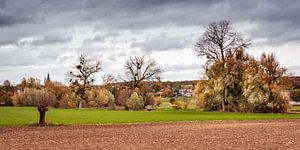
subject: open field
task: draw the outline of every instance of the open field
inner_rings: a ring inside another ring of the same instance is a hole
[[[46,115],[46,121],[56,124],[72,125],[95,124],[112,124],[127,123],[150,122],[163,122],[186,121],[191,121],[214,120],[255,120],[278,119],[300,119],[300,114],[270,114],[248,113],[233,113],[211,112],[206,112],[198,110],[191,109],[187,110],[178,110],[162,109],[151,111],[118,111],[114,110],[92,109],[58,109],[50,108]],[[23,126],[30,125],[38,122],[38,111],[33,107],[0,107],[0,126]]]
[[[0,149],[240,149],[300,149],[300,119],[293,119],[291,120],[275,120],[253,121],[216,121],[194,122],[160,123],[130,124],[123,125],[73,126],[37,127],[22,127],[0,128]]]

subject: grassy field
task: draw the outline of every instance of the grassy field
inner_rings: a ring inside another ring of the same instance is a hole
[[[159,122],[182,121],[191,121],[214,120],[254,120],[277,119],[300,119],[300,114],[270,114],[248,113],[233,113],[211,112],[206,112],[198,110],[193,109],[185,110],[178,110],[162,109],[151,111],[119,111],[113,110],[91,109],[58,109],[50,108],[46,115],[47,121],[56,124],[72,125],[89,124],[111,124],[126,123],[149,122]],[[30,125],[38,121],[38,113],[35,107],[0,107],[0,126],[17,126]]]

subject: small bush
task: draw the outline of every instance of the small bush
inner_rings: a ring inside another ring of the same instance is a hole
[[[170,98],[170,102],[172,105],[175,101],[175,100],[172,96],[172,98]]]
[[[122,106],[126,106],[127,101],[129,98],[131,94],[131,91],[127,89],[121,89],[118,93],[117,91],[118,95],[117,98],[115,103],[117,104],[115,105]]]
[[[114,110],[125,110],[125,106],[116,106],[115,105]]]
[[[188,99],[185,99],[183,100],[182,109],[187,109],[189,105],[190,101],[189,103]]]
[[[150,105],[154,105],[155,104],[154,93],[146,93],[144,97],[144,104],[145,106]]]
[[[179,102],[173,102],[171,106],[172,108],[178,110],[178,109],[182,109],[182,104]]]
[[[64,108],[76,108],[78,106],[79,98],[80,97],[77,97],[74,93],[70,92],[71,93],[68,93],[64,95],[59,103],[59,107]]]
[[[91,90],[88,94],[88,105],[91,107],[104,107],[113,106],[115,104],[115,100],[114,97],[108,90],[104,89],[95,89]]]
[[[155,106],[159,107],[162,103],[161,97],[154,97],[154,102]]]
[[[26,88],[25,88],[23,92],[17,94],[17,105],[22,106],[34,106],[33,101],[34,95],[35,93],[34,89]]]
[[[292,93],[293,95],[292,96],[294,101],[299,102],[300,102],[300,89],[295,89]]]
[[[0,98],[0,105],[8,106],[12,106],[13,104],[12,99],[7,92],[2,92]]]
[[[88,104],[89,107],[98,107],[98,103],[94,101],[89,101]]]
[[[127,102],[127,105],[128,109],[133,110],[138,110],[143,109],[144,105],[144,102],[142,97],[140,96],[135,92],[133,92]]]
[[[221,99],[219,94],[214,91],[207,91],[207,92],[203,94],[203,98],[204,100],[205,101],[201,102],[204,106],[204,110],[213,111],[217,111],[221,109],[221,104],[220,99]]]

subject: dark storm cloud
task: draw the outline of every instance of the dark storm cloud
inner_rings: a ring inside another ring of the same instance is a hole
[[[299,15],[300,5],[300,1],[294,0],[287,0],[261,1],[257,0],[251,1],[219,0],[211,1],[207,0],[203,1],[191,0],[182,1],[178,0],[92,0],[89,1],[85,0],[50,0],[33,0],[28,3],[28,1],[12,1],[3,1],[3,7],[0,14],[0,26],[10,26],[25,23],[30,23],[40,25],[44,25],[48,28],[52,28],[46,25],[48,22],[54,28],[68,27],[80,24],[86,24],[92,26],[97,29],[105,29],[113,31],[118,30],[130,30],[141,29],[164,26],[204,26],[213,21],[223,19],[228,19],[235,23],[247,21],[251,23],[257,24],[258,28],[253,30],[250,34],[252,38],[267,38],[272,39],[277,38],[280,40],[272,40],[283,42],[300,39],[300,35],[294,30],[300,28],[300,19]],[[280,37],[285,35],[288,34],[291,38]]]
[[[18,23],[22,23],[26,22],[30,20],[30,18],[21,18],[23,17],[19,18],[15,18],[14,16],[1,15],[0,18],[0,27],[3,26],[7,26],[14,25]]]
[[[5,0],[4,0],[1,0],[0,5],[0,27],[14,26],[19,24],[28,23],[39,23],[37,22],[41,19],[40,18],[38,15],[37,9],[34,8],[37,7],[38,7],[38,3],[35,2],[37,1],[29,1],[32,3],[28,3],[28,1]]]

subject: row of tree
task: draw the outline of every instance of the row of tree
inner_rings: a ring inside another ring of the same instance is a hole
[[[199,56],[204,56],[207,60],[205,67],[206,79],[198,82],[195,92],[200,105],[207,110],[215,110],[243,112],[286,112],[289,105],[289,84],[282,79],[287,70],[281,67],[276,59],[274,54],[262,54],[260,58],[256,59],[252,56],[246,53],[245,49],[249,46],[250,43],[233,30],[229,21],[225,21],[215,22],[210,24],[200,40],[195,44],[195,53]],[[149,105],[159,104],[160,102],[155,100],[154,93],[160,91],[162,83],[153,81],[160,81],[161,70],[154,59],[147,58],[144,56],[139,56],[129,57],[124,66],[126,77],[121,79],[119,83],[113,75],[107,74],[102,77],[104,85],[100,87],[93,85],[95,73],[99,72],[103,66],[99,61],[94,62],[88,59],[84,56],[80,56],[77,63],[68,74],[70,87],[58,82],[51,81],[49,77],[45,80],[45,85],[41,87],[40,80],[33,78],[23,79],[21,83],[16,86],[11,86],[9,81],[5,81],[1,88],[0,95],[1,103],[8,105],[33,106],[37,106],[41,116],[40,122],[44,125],[44,117],[49,105],[56,107],[99,107],[116,108],[116,106],[121,106],[125,109],[142,109]],[[166,88],[166,95],[172,96],[173,88]]]

